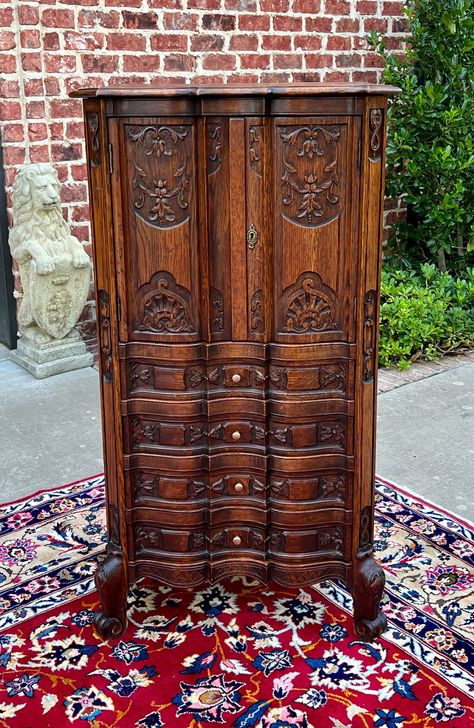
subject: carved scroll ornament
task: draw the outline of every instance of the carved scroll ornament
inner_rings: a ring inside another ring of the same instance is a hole
[[[315,272],[305,272],[300,275],[295,283],[284,290],[283,295],[283,307],[284,319],[282,329],[283,333],[309,334],[315,332],[329,331],[338,329],[336,318],[336,297],[334,291],[322,282],[321,277]]]

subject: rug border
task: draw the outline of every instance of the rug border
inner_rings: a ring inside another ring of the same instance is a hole
[[[31,494],[9,501],[0,503],[0,508],[16,504],[25,501],[32,499],[44,493],[52,492],[52,491],[68,487],[80,483],[85,482],[104,475],[104,471],[99,473],[76,480],[69,483],[54,486],[47,488],[40,489]]]
[[[419,495],[418,493],[398,484],[395,482],[382,477],[376,474],[375,479],[387,485],[394,486],[404,494],[417,499],[423,503],[434,508],[465,526],[469,529],[474,530],[474,521],[472,522],[448,510],[429,499],[424,496]]]

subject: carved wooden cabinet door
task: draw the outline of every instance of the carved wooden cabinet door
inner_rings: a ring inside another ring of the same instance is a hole
[[[288,86],[108,88],[78,92],[85,100],[91,210],[94,233],[109,538],[107,556],[96,577],[103,604],[95,625],[105,634],[120,634],[126,623],[126,583],[147,574],[175,587],[191,586],[239,575],[290,586],[309,584],[328,578],[343,578],[352,590],[357,635],[370,640],[386,625],[379,607],[385,577],[373,557],[374,465],[378,297],[382,231],[383,171],[386,96],[395,89],[375,86],[294,84]]]

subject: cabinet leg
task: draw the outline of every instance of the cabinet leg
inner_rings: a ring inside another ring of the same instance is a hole
[[[98,566],[95,576],[95,583],[101,599],[101,609],[95,614],[94,625],[97,631],[107,639],[117,637],[123,633],[127,625],[127,582],[121,553],[112,551],[108,553],[104,561]]]
[[[385,576],[383,570],[376,561],[372,553],[368,553],[358,556],[354,569],[352,590],[354,614],[354,629],[358,637],[364,641],[371,642],[385,630],[387,625],[386,617],[380,609],[380,604],[385,583]]]

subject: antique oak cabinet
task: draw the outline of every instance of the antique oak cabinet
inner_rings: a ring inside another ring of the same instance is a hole
[[[294,84],[285,86],[115,87],[81,90],[73,94],[84,99],[95,266],[109,537],[107,554],[95,577],[102,604],[95,626],[105,635],[118,635],[125,629],[127,584],[147,574],[175,587],[194,587],[237,574],[294,587],[330,578],[342,578],[353,591],[355,632],[363,639],[373,639],[386,625],[379,607],[385,577],[373,557],[374,455],[378,297],[384,175],[384,144],[387,97],[395,88],[363,85]]]

